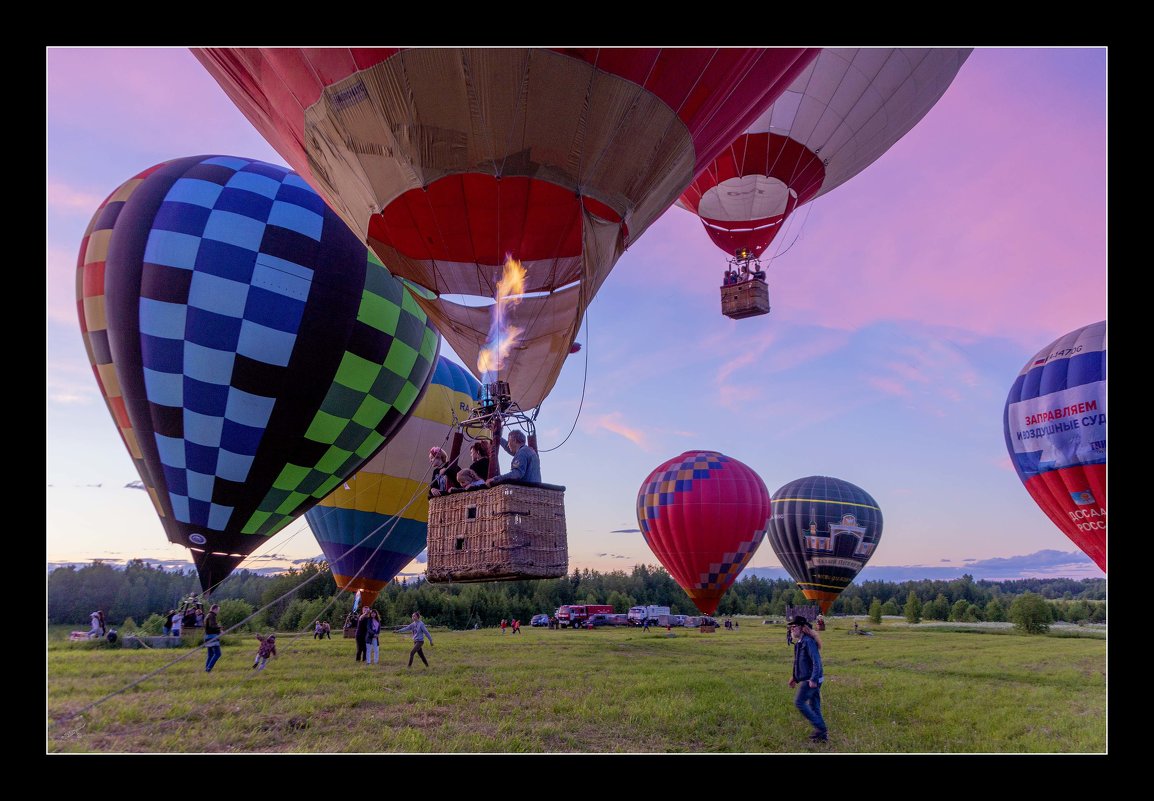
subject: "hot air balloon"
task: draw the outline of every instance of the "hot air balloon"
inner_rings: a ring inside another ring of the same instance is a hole
[[[703,614],[710,615],[716,611],[720,598],[735,581],[762,541],[770,515],[770,497],[762,480],[753,470],[737,460],[714,451],[688,451],[658,466],[642,484],[637,497],[637,517],[643,535],[652,552]]]
[[[331,566],[335,581],[340,589],[362,591],[364,605],[371,605],[379,592],[426,547],[429,502],[428,493],[430,468],[427,455],[430,445],[445,445],[458,422],[468,417],[481,388],[469,371],[441,355],[428,386],[411,417],[384,448],[371,458],[354,476],[304,514]]]
[[[1046,346],[1027,362],[1012,385],[1004,411],[1004,431],[1008,451],[1019,477],[1034,500],[1050,519],[1102,569],[1106,569],[1106,323],[1102,321],[1074,330]]]
[[[404,278],[448,342],[484,385],[501,380],[520,409],[537,408],[557,379],[585,310],[621,254],[675,201],[697,174],[792,82],[817,52],[807,48],[409,49],[209,48],[192,51],[251,122],[287,162],[301,173],[395,274]],[[477,362],[489,342],[499,278],[510,258],[523,265],[523,283],[513,292],[519,301],[504,330],[506,351],[487,377]]]
[[[699,216],[710,238],[729,258],[722,289],[723,313],[737,319],[770,311],[760,258],[796,208],[841,185],[870,165],[918,123],[946,91],[972,49],[826,48],[813,60],[782,95],[696,178],[677,203]]]
[[[283,167],[238,157],[211,155],[176,159],[148,169],[121,185],[97,210],[81,244],[77,274],[77,303],[83,337],[97,382],[170,540],[191,549],[203,590],[209,592],[250,553],[354,473],[408,417],[432,373],[440,339],[421,308],[301,178]]]
[[[872,555],[880,540],[884,519],[877,503],[865,490],[844,480],[823,476],[811,476],[789,482],[772,494],[773,514],[770,520],[767,537],[780,562],[796,582],[806,598],[817,603],[825,615],[839,594],[850,584]]]

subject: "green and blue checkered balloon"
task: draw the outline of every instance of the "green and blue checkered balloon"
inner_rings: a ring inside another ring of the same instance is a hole
[[[97,210],[82,243],[77,276],[78,308],[84,340],[98,383],[171,541],[191,548],[203,588],[208,592],[252,552],[357,471],[406,422],[433,373],[440,337],[410,295],[298,174],[272,164],[231,156],[198,156],[169,161],[145,171],[123,184]]]

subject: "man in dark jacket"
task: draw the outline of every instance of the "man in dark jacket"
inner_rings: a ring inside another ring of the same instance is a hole
[[[794,644],[793,671],[789,686],[797,689],[795,704],[803,716],[813,725],[814,729],[809,738],[812,742],[823,743],[828,741],[827,727],[822,716],[820,692],[824,676],[819,643],[815,638],[806,617],[798,615],[788,625]]]
[[[356,645],[356,662],[365,661],[367,656],[367,639],[370,617],[370,607],[366,606],[362,608],[362,612],[357,621],[355,637]]]

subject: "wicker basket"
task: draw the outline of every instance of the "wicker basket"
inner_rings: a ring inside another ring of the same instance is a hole
[[[721,286],[722,313],[732,319],[740,319],[769,313],[770,309],[768,294],[768,287],[765,281],[760,279],[755,279],[735,284]]]
[[[431,583],[505,581],[562,577],[567,574],[568,562],[564,504],[564,487],[544,484],[503,484],[492,487],[429,498],[427,580]]]

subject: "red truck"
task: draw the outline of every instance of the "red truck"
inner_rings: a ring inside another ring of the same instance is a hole
[[[596,614],[614,614],[612,605],[604,605],[592,604],[590,605],[563,605],[558,608],[555,614],[557,620],[562,628],[582,628],[590,616]]]

